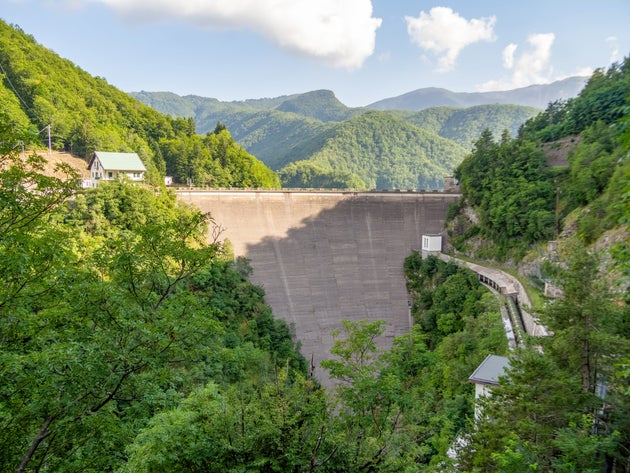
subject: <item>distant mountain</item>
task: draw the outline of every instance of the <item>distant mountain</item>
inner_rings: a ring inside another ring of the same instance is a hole
[[[332,91],[326,90],[318,90],[289,98],[281,103],[275,110],[286,112],[290,112],[307,117],[318,119],[324,122],[335,121],[343,121],[362,112],[362,109],[350,108],[346,106],[338,100]]]
[[[320,90],[274,98],[229,102],[191,95],[182,97],[168,92],[141,92],[131,93],[134,97],[164,113],[179,117],[194,117],[197,133],[205,133],[214,129],[218,121],[223,123],[238,143],[273,169],[277,170],[291,162],[306,158],[318,150],[321,136],[340,122],[364,113],[370,109],[345,107],[330,90]],[[506,128],[513,137],[522,123],[539,111],[530,107],[507,105],[482,105],[468,108],[440,107],[417,111],[399,110],[391,112],[412,124],[454,141],[465,148],[470,149],[474,141],[486,127],[498,138]]]
[[[313,118],[322,122],[337,121],[342,121],[363,112],[363,108],[351,108],[346,106],[338,100],[332,91],[326,90],[318,90],[309,92],[273,98],[255,99],[226,102],[215,99],[193,95],[182,96],[169,92],[131,92],[130,95],[161,112],[177,117],[191,117],[195,119],[197,132],[202,133],[213,130],[219,120],[232,131],[257,113],[275,110],[280,112],[293,113],[303,117]]]
[[[285,186],[321,187],[407,188],[413,189],[442,187],[442,178],[460,162],[484,129],[488,128],[498,140],[505,129],[514,137],[524,121],[534,116],[551,101],[577,94],[586,78],[572,78],[551,85],[530,87],[507,92],[460,94],[441,89],[424,89],[387,101],[377,102],[392,109],[386,112],[344,106],[329,89],[272,98],[227,102],[192,95],[183,97],[166,92],[138,92],[130,95],[162,112],[176,116],[194,118],[197,132],[204,134],[214,129],[219,121],[226,126],[236,141],[272,169],[278,171]],[[508,103],[534,101],[540,108]],[[421,110],[414,110],[412,104],[424,103]]]
[[[224,124],[237,142],[279,174],[283,185],[288,187],[405,189],[442,188],[444,176],[452,173],[454,167],[462,161],[468,150],[448,139],[438,136],[438,131],[446,129],[448,119],[458,115],[459,110],[449,110],[442,119],[436,119],[436,131],[422,129],[412,122],[427,123],[439,112],[424,112],[425,119],[409,111],[409,117],[399,117],[389,113],[345,106],[329,91],[321,90],[301,94],[257,101],[222,102],[215,99],[192,96],[181,97],[167,92],[141,92],[131,94],[144,103],[175,116],[195,118],[197,132],[204,133],[215,128],[218,121]]]
[[[576,97],[587,82],[588,77],[575,76],[548,84],[531,86],[505,91],[469,93],[465,92],[453,92],[449,90],[440,88],[422,88],[396,97],[388,98],[369,104],[367,108],[379,110],[421,110],[432,107],[443,106],[466,107],[488,104],[507,104],[522,105],[541,109],[545,109],[549,103],[561,99],[566,99]]]

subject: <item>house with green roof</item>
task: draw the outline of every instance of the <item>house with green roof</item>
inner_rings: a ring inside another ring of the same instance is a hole
[[[95,151],[88,165],[88,169],[90,172],[90,183],[87,187],[96,187],[100,181],[108,181],[126,179],[133,181],[143,181],[146,173],[146,168],[137,153],[108,152],[100,151]]]

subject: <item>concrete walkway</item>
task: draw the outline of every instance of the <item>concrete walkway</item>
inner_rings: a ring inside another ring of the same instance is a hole
[[[460,259],[456,257],[440,253],[439,256],[443,261],[451,261],[459,265],[464,266],[476,273],[479,277],[480,281],[494,289],[502,295],[512,297],[516,302],[521,313],[524,328],[528,335],[535,336],[548,336],[549,334],[546,328],[529,311],[532,306],[530,299],[522,284],[513,276],[503,271],[493,268],[483,266]]]

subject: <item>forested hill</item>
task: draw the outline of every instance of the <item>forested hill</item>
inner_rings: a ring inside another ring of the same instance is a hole
[[[195,136],[194,121],[167,116],[142,103],[107,83],[105,79],[91,76],[77,66],[41,45],[30,35],[0,20],[0,106],[15,127],[28,132],[24,138],[45,145],[47,136],[37,132],[50,125],[52,147],[86,159],[95,150],[137,152],[149,170],[149,179],[156,184],[166,172],[183,182],[193,174],[200,179],[196,184],[228,186],[278,187],[280,181],[267,167],[236,144],[225,129],[214,141],[221,141],[219,146],[209,137]],[[173,150],[177,148],[192,150],[196,147],[206,150],[202,153],[188,153],[188,160],[175,162]]]
[[[455,228],[453,242],[461,249],[482,257],[519,260],[532,245],[566,234],[576,236],[584,245],[591,245],[610,230],[626,223],[629,215],[628,202],[630,167],[628,152],[630,145],[628,98],[630,94],[630,61],[626,59],[622,64],[614,64],[608,71],[597,70],[577,98],[551,103],[545,111],[529,119],[521,128],[516,139],[505,136],[498,140],[486,130],[475,143],[472,152],[455,171],[461,182],[466,204],[476,212],[479,218],[475,224],[463,212],[454,218]],[[481,237],[483,243],[471,243]]]
[[[503,264],[518,273],[531,295],[536,315],[551,333],[510,354],[508,375],[492,391],[492,396],[482,403],[484,414],[467,437],[458,461],[462,471],[612,472],[630,468],[630,232],[630,57],[621,62],[595,72],[577,98],[550,103],[546,110],[526,122],[515,139],[505,136],[497,140],[486,130],[475,143],[472,152],[456,170],[463,193],[459,206],[449,209],[448,226],[450,249],[490,264]],[[433,315],[422,308],[427,304],[421,299],[419,305],[423,317]],[[437,325],[446,323],[438,317]]]
[[[283,182],[290,186],[299,185],[309,187],[311,176],[317,176],[317,170],[324,170],[330,175],[336,173],[349,173],[350,182],[361,183],[360,187],[382,189],[430,189],[442,187],[444,176],[451,174],[454,168],[464,157],[466,150],[453,142],[440,137],[436,134],[426,131],[388,113],[371,111],[336,125],[312,140],[293,150],[293,161],[279,171]]]
[[[485,129],[489,129],[496,138],[500,137],[506,129],[512,137],[516,136],[521,125],[529,119],[540,113],[540,109],[519,105],[513,105],[507,104],[503,105],[495,104],[491,105],[485,104],[465,108],[447,107],[433,107],[418,111],[399,110],[390,112],[423,129],[434,132],[442,137],[449,139],[469,150]]]
[[[139,92],[132,95],[163,112],[182,117],[194,117],[198,131],[210,129],[220,122],[229,129],[237,142],[272,168],[279,171],[284,166],[291,166],[280,172],[284,185],[292,187],[371,187],[417,188],[423,185],[442,187],[436,184],[439,172],[450,173],[453,165],[463,159],[463,151],[453,143],[469,149],[484,128],[489,128],[498,139],[506,128],[514,137],[520,125],[539,111],[535,108],[511,105],[486,105],[464,109],[448,107],[437,107],[419,112],[397,111],[374,113],[367,109],[345,107],[330,91],[323,90],[290,96],[241,102],[222,102],[215,99],[192,96],[181,97],[167,92]],[[418,168],[430,172],[428,176],[412,178],[407,168],[418,158],[420,149],[425,164]],[[361,162],[361,179],[347,163],[349,155]],[[394,127],[389,126],[396,117],[404,118]],[[328,141],[335,135],[334,141],[345,140],[342,146]],[[342,154],[334,156],[331,152],[330,145]],[[376,152],[371,158],[365,153],[369,150]],[[385,149],[379,144],[379,140],[387,143]],[[308,163],[290,164],[298,161],[308,161]],[[361,114],[368,114],[364,119],[358,119]],[[410,136],[419,141],[409,142]],[[320,158],[326,154],[325,164]],[[362,131],[361,124],[369,128]],[[444,139],[454,142],[447,145]],[[383,160],[384,153],[390,154]]]
[[[224,124],[238,143],[273,169],[279,169],[283,164],[295,160],[292,156],[293,148],[312,139],[329,128],[330,123],[344,120],[363,112],[363,109],[347,107],[340,102],[331,91],[322,90],[274,98],[228,102],[224,102],[216,99],[191,95],[182,97],[169,92],[135,92],[130,94],[139,100],[161,112],[177,117],[194,117],[197,132],[204,133],[214,128],[218,122]]]
[[[282,121],[291,119],[291,115],[306,119],[312,119],[323,122],[342,121],[363,112],[365,109],[348,107],[339,101],[331,90],[318,90],[305,93],[272,98],[225,102],[217,99],[192,95],[182,96],[169,92],[131,92],[130,95],[161,112],[177,117],[194,117],[198,132],[203,133],[213,129],[218,121],[223,123],[231,130],[235,130],[234,135],[239,142],[253,142],[252,138],[248,140],[247,135],[257,128],[247,123],[251,120],[258,124],[256,115],[261,114],[269,120],[276,121],[275,127],[282,126]]]

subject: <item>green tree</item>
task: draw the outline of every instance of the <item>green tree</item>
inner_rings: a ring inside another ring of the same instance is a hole
[[[466,471],[507,471],[508,464],[514,467],[516,460],[524,469],[514,471],[526,471],[529,466],[536,466],[531,471],[550,471],[555,454],[555,449],[552,441],[557,430],[567,426],[569,421],[575,420],[575,405],[584,402],[578,379],[567,374],[557,366],[551,358],[535,350],[523,350],[510,358],[510,369],[505,377],[500,378],[500,385],[493,388],[491,397],[481,401],[482,417],[475,420],[476,424],[469,439],[469,444],[460,457]]]
[[[332,379],[340,383],[335,390],[338,401],[338,420],[341,431],[341,440],[340,454],[347,459],[343,471],[398,471],[406,467],[411,469],[415,460],[420,454],[420,447],[413,442],[417,430],[416,426],[405,418],[405,407],[409,407],[401,379],[394,372],[386,370],[386,362],[376,348],[375,339],[384,333],[383,321],[370,322],[366,321],[353,322],[345,320],[343,324],[343,331],[333,332],[334,337],[344,336],[335,340],[331,353],[337,358],[322,361],[322,367],[329,370]]]
[[[139,435],[129,449],[129,460],[124,471],[136,473],[160,471],[181,472],[222,472],[255,471],[302,472],[327,471],[330,463],[338,448],[331,433],[330,417],[325,392],[301,376],[290,382],[285,370],[277,370],[275,379],[255,387],[245,384],[221,390],[215,383],[195,391],[175,409],[158,414]]]
[[[608,283],[598,274],[599,264],[597,257],[582,246],[575,244],[568,249],[567,268],[560,270],[558,277],[564,293],[562,298],[547,307],[541,315],[542,319],[554,334],[547,348],[554,357],[564,361],[566,367],[580,374],[584,392],[594,393],[598,382],[598,377],[606,374],[606,367],[628,347],[620,335],[625,331],[623,309],[616,305],[608,289]]]
[[[274,360],[304,370],[305,362],[295,352],[287,326],[274,320],[259,291],[253,290],[222,256],[220,245],[205,241],[209,218],[191,209],[176,206],[173,196],[155,194],[149,190],[115,182],[76,197],[72,206],[60,205],[62,200],[49,200],[64,189],[51,188],[48,193],[17,193],[32,218],[16,221],[8,207],[3,214],[4,232],[0,241],[3,265],[0,322],[3,343],[0,349],[0,414],[3,420],[0,432],[0,468],[4,471],[110,471],[119,467],[124,458],[121,453],[153,414],[165,408],[171,408],[194,387],[215,379],[220,382],[251,378],[264,380]],[[8,196],[10,189],[2,187],[3,195]],[[18,171],[8,169],[13,177]]]
[[[629,348],[627,338],[627,307],[617,303],[607,289],[609,283],[601,278],[597,257],[576,243],[568,249],[561,267],[557,272],[558,282],[564,291],[563,296],[546,307],[540,315],[552,334],[535,342],[538,346],[519,351],[510,358],[510,369],[498,386],[493,388],[491,396],[482,402],[484,416],[477,420],[470,436],[470,442],[461,460],[469,471],[521,471],[516,468],[535,471],[600,471],[616,463],[622,465],[628,465],[627,379],[617,376],[617,366],[626,359]]]

